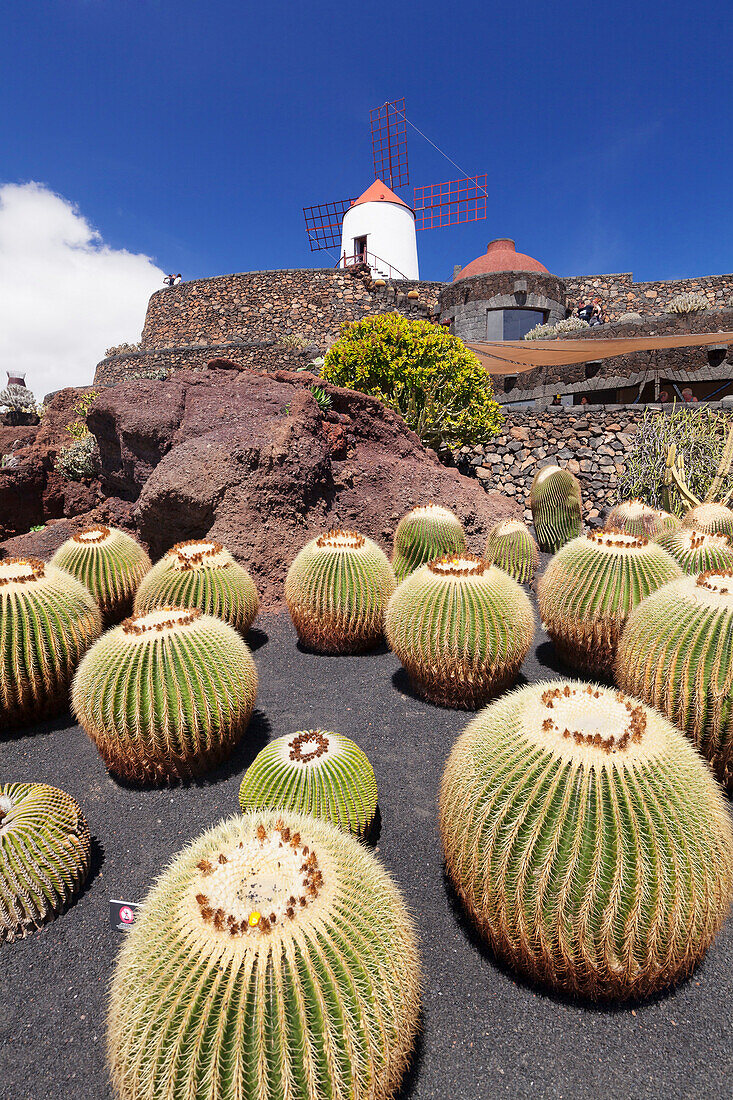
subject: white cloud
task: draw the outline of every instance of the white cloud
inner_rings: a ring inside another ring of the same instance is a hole
[[[39,183],[0,185],[0,389],[5,383],[5,371],[12,367],[26,370],[26,382],[39,399],[48,392],[67,386],[91,384],[95,366],[109,346],[139,340],[149,294],[162,286],[163,272],[145,255],[110,248],[73,204]]]

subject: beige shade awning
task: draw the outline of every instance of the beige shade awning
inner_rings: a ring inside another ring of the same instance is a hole
[[[651,351],[677,347],[723,345],[733,343],[733,331],[711,333],[629,338],[587,339],[556,339],[545,341],[506,341],[467,343],[467,347],[474,352],[488,372],[495,375],[518,374],[541,366],[559,366],[605,359],[638,351]]]

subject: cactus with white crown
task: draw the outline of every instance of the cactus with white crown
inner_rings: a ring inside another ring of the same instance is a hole
[[[282,808],[288,811],[310,814],[328,821],[345,831],[360,836],[367,832],[373,822],[377,806],[377,788],[373,769],[365,753],[348,737],[321,729],[311,729],[278,738],[262,749],[245,773],[239,792],[239,801],[243,811]]]
[[[725,570],[733,568],[733,547],[727,537],[686,528],[667,530],[657,536],[655,541],[677,561],[685,574],[694,575],[713,570]]]
[[[711,308],[710,304],[705,295],[699,292],[683,292],[673,297],[669,302],[667,306],[667,312],[679,314],[687,314],[704,311]]]
[[[534,617],[529,599],[517,582],[501,570],[482,559],[466,554],[437,560],[421,567],[398,586],[387,608],[386,631],[388,643],[403,665],[417,693],[442,706],[472,709],[480,706],[515,680],[534,635]]]
[[[144,549],[134,538],[119,529],[99,525],[84,528],[62,544],[51,560],[51,564],[69,573],[86,586],[98,602],[105,623],[117,622],[131,612],[135,593],[142,579],[151,567],[151,561]]]
[[[540,551],[554,553],[569,541],[582,533],[582,502],[580,484],[571,472],[556,465],[550,465],[540,469],[534,477],[530,492],[530,506]]]
[[[682,575],[682,569],[665,550],[653,541],[619,531],[594,531],[565,545],[552,559],[538,585],[538,600],[541,619],[563,661],[572,667],[611,676],[619,637],[628,616],[635,606],[652,592]]]
[[[257,692],[257,673],[249,649],[233,627],[194,608],[161,608],[131,617],[102,636],[80,664],[72,688],[72,708],[80,724],[93,741],[109,770],[129,781],[141,783],[162,783],[203,774],[225,758],[239,741],[250,720]]]
[[[51,565],[34,559],[6,558],[0,562],[0,730],[37,721],[63,711],[68,705],[69,686],[79,661],[101,632],[102,624],[99,608],[90,592],[75,578]]]
[[[251,629],[259,608],[258,592],[249,574],[219,542],[206,539],[196,539],[177,544],[156,563],[140,585],[135,600],[135,612],[140,613],[164,606],[197,608],[205,614],[219,618],[229,623],[243,635]]]
[[[90,862],[90,838],[87,823],[76,801],[63,791],[41,783],[0,783],[0,941],[11,941],[26,936],[60,913],[81,889],[88,874]]]
[[[627,999],[649,995],[686,977],[703,957],[728,914],[733,893],[733,834],[722,792],[696,750],[666,718],[639,701],[614,690],[576,681],[535,684],[506,695],[482,711],[459,737],[447,762],[440,793],[440,824],[448,873],[462,901],[496,955],[521,973],[557,989],[596,999]]]
[[[501,520],[489,532],[484,553],[484,558],[504,571],[521,584],[531,583],[539,563],[539,556],[537,544],[528,528],[521,520]]]
[[[639,499],[635,498],[621,503],[612,508],[608,515],[605,525],[605,530],[620,530],[632,535],[654,539],[665,530],[677,528],[681,525],[676,518],[668,513],[653,508]]]
[[[396,886],[371,852],[332,825],[309,816],[277,811],[236,816],[207,831],[179,854],[151,890],[120,954],[112,984],[108,1023],[108,1048],[112,1079],[120,1100],[192,1100],[203,1096],[249,1100],[389,1100],[396,1095],[411,1054],[418,1026],[420,987],[415,930]]]
[[[392,566],[398,583],[420,566],[438,558],[451,554],[460,553],[466,549],[465,533],[460,522],[453,512],[443,507],[430,503],[428,505],[415,508],[400,520],[394,536]]]
[[[616,679],[620,686],[665,714],[688,736],[711,763],[720,780],[731,789],[733,783],[733,569],[733,563],[726,568],[704,572],[695,577],[687,576],[662,588],[645,599],[631,615],[621,636],[616,661]]]
[[[690,509],[683,518],[682,523],[683,528],[713,534],[723,535],[733,540],[733,510],[725,505],[713,502],[704,502]]]
[[[335,529],[312,540],[302,548],[289,568],[285,584],[285,596],[292,620],[301,641],[310,649],[324,653],[360,653],[375,647],[383,639],[385,610],[396,585],[394,573],[386,556],[376,543],[354,531]]]

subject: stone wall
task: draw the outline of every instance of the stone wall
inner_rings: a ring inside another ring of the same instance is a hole
[[[442,323],[451,323],[453,332],[462,339],[480,341],[491,339],[503,339],[500,331],[489,331],[487,315],[492,311],[522,308],[546,311],[549,321],[553,323],[565,317],[565,288],[563,280],[547,273],[535,272],[512,272],[504,271],[473,276],[445,285],[439,295],[440,319]]]
[[[565,278],[567,297],[577,302],[581,298],[599,298],[607,310],[613,322],[626,312],[638,312],[643,315],[663,313],[670,300],[679,294],[688,292],[701,293],[707,298],[711,308],[720,308],[733,303],[733,274],[666,281],[634,283],[632,273],[589,276],[570,276]]]
[[[242,341],[209,345],[176,347],[145,350],[106,357],[97,365],[94,385],[113,385],[122,381],[140,378],[150,378],[164,371],[166,376],[178,370],[203,370],[210,361],[217,358],[224,358],[248,367],[271,371],[278,370],[296,370],[308,367],[313,356],[319,354],[319,349],[311,345],[302,350],[274,340]]]

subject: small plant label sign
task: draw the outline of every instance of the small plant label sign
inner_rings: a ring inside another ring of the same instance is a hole
[[[138,903],[116,900],[110,900],[110,921],[111,927],[115,930],[126,932],[133,928],[137,912],[140,907]]]

